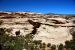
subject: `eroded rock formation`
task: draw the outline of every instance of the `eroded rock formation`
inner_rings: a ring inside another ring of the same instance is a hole
[[[15,13],[9,12],[0,12],[0,19],[1,23],[0,21],[1,25],[0,23],[0,28],[12,29],[10,33],[8,31],[7,34],[10,34],[12,36],[20,35],[25,36],[27,34],[34,34],[34,36],[33,40],[42,40],[42,42],[54,44],[57,44],[55,45],[62,43],[63,45],[66,40],[71,40],[72,38],[71,31],[72,33],[71,29],[75,27],[74,21],[75,19],[75,17],[71,16],[69,17],[65,15],[58,15],[54,14],[56,15],[52,14],[43,14],[28,12],[13,12]]]

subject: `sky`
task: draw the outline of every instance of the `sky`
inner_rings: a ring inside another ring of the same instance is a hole
[[[46,14],[49,13],[63,14],[75,14],[75,0],[0,0],[0,11],[4,11],[17,12],[34,12]]]

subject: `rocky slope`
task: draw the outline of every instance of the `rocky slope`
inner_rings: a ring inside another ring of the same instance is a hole
[[[33,40],[42,40],[42,42],[54,44],[59,45],[61,42],[63,45],[66,40],[71,40],[72,38],[71,32],[73,31],[70,31],[71,29],[75,27],[75,17],[73,16],[63,15],[49,14],[44,14],[29,12],[0,12],[0,24],[1,22],[0,28],[7,28],[7,29],[12,31],[8,31],[7,34],[9,34],[13,36],[16,36],[15,32],[18,31],[20,31],[20,35],[25,36],[25,35],[31,33],[32,31],[34,36]]]

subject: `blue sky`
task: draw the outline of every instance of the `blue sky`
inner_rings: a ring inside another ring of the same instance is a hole
[[[17,12],[18,11],[23,12],[28,11],[32,12],[45,13],[51,13],[64,14],[75,14],[75,0],[0,0],[0,11],[8,11]]]

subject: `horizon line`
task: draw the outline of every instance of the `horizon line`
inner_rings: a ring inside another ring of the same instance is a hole
[[[53,14],[64,15],[75,15],[75,13],[71,14],[73,13],[56,13],[52,12],[44,13],[39,12],[29,11],[0,11],[1,12],[30,12],[34,13],[45,14]]]

